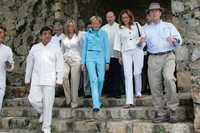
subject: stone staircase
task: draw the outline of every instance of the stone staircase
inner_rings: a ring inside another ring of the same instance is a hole
[[[53,113],[52,133],[193,133],[193,111],[192,102],[190,94],[186,93],[180,93],[179,96],[180,102],[180,106],[178,109],[178,113],[176,114],[180,122],[174,123],[161,123],[155,124],[150,121],[155,116],[155,110],[152,105],[152,100],[151,96],[145,96],[145,98],[141,100],[137,100],[135,108],[126,109],[122,108],[125,102],[125,98],[118,99],[112,98],[103,98],[103,102],[104,106],[99,113],[92,113],[91,103],[92,105],[91,99],[80,99],[80,107],[76,109],[72,109],[65,106],[65,98],[56,98],[54,106]],[[15,99],[7,99],[4,101],[3,116],[0,120],[0,133],[40,133],[41,124],[39,124],[38,119],[38,114],[30,105],[27,98],[17,98]]]

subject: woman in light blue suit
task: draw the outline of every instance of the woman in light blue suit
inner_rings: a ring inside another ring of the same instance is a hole
[[[110,57],[110,52],[109,54],[110,49],[109,46],[108,36],[106,32],[99,29],[102,23],[102,19],[101,18],[97,16],[94,16],[90,18],[92,29],[87,32],[86,33],[84,37],[84,42],[82,52],[82,70],[85,71],[86,66],[89,74],[90,83],[92,92],[93,110],[94,112],[98,112],[99,111],[101,106],[102,106],[101,99],[100,100],[101,96],[104,82],[105,71],[109,69]]]

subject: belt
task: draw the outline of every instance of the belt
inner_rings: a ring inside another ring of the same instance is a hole
[[[149,55],[163,55],[168,54],[174,51],[167,51],[165,52],[153,53],[149,53]]]

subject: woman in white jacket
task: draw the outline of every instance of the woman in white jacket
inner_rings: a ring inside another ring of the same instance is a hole
[[[141,75],[143,64],[143,60],[144,56],[143,53],[144,41],[143,32],[141,27],[139,23],[135,22],[134,23],[134,18],[133,13],[129,10],[124,10],[119,14],[119,19],[120,27],[118,35],[115,39],[114,49],[121,52],[121,58],[123,62],[124,72],[125,78],[126,98],[126,104],[125,108],[133,107],[135,104],[134,100],[133,83],[133,73],[134,75],[135,87],[136,97],[138,98],[142,98],[141,91],[142,86]],[[133,66],[134,68],[134,73],[133,70]]]
[[[78,34],[77,27],[75,20],[71,19],[67,21],[65,29],[65,37],[61,45],[61,49],[64,55],[64,60],[65,64],[64,71],[64,79],[63,84],[66,100],[67,105],[69,105],[70,104],[72,108],[76,108],[78,105],[78,91],[80,79],[80,75],[81,71],[80,69],[81,61],[81,49],[82,37],[80,37],[84,34]],[[71,76],[69,79],[69,73]],[[70,81],[68,80],[70,79]]]

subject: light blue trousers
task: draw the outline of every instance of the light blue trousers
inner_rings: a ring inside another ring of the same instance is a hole
[[[95,60],[86,61],[86,64],[89,76],[91,89],[92,93],[93,108],[100,108],[101,104],[102,104],[101,102],[101,98],[104,81],[105,73],[105,61],[98,60],[98,58]]]

